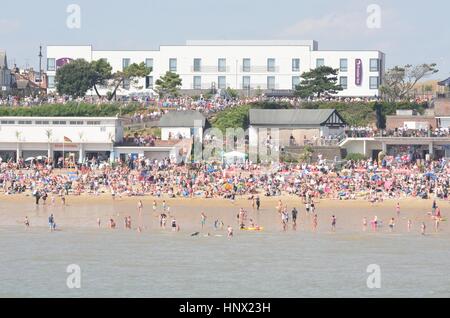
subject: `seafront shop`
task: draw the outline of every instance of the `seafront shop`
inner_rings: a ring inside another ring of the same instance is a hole
[[[0,117],[0,155],[2,161],[32,158],[52,158],[55,162],[63,157],[75,163],[96,158],[100,160],[106,160],[111,159],[115,143],[123,140],[123,129],[122,118],[116,117]]]

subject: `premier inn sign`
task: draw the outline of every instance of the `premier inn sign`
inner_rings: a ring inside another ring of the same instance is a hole
[[[362,84],[363,69],[362,60],[360,59],[356,59],[355,62],[355,85],[357,86],[361,86]]]

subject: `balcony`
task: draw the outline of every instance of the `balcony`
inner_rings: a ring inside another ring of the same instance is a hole
[[[210,66],[204,65],[206,66],[202,66],[199,68],[194,68],[194,66],[193,65],[190,69],[191,73],[215,73],[213,74],[229,73],[230,71],[230,67],[228,66],[226,66],[224,70],[220,70],[219,72],[219,67],[217,66]]]
[[[240,71],[244,73],[270,73],[268,74],[274,73],[278,73],[280,68],[277,66],[271,68],[269,72],[267,65],[261,66],[252,66],[249,68],[242,65],[240,67]]]

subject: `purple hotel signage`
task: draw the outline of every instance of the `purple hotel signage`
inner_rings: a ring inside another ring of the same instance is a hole
[[[358,86],[362,85],[362,78],[363,74],[362,60],[360,59],[356,59],[355,62],[355,84]]]
[[[59,68],[67,64],[73,60],[70,58],[64,57],[66,58],[61,58],[56,60],[56,68]]]

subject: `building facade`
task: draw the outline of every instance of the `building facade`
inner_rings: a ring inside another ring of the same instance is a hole
[[[300,83],[302,73],[323,65],[339,69],[338,82],[344,89],[337,96],[360,97],[372,97],[381,95],[379,89],[384,72],[385,54],[379,51],[327,51],[319,50],[317,41],[187,41],[186,45],[162,45],[158,50],[136,51],[111,51],[95,50],[90,46],[47,46],[47,68],[49,92],[53,92],[55,88],[54,80],[57,68],[75,59],[84,59],[88,61],[104,59],[110,63],[114,72],[122,69],[130,64],[143,62],[153,69],[150,75],[141,79],[135,86],[125,82],[118,91],[118,95],[131,95],[140,93],[149,94],[153,93],[154,85],[157,79],[169,71],[179,74],[182,80],[182,90],[193,93],[212,89],[221,90],[229,87],[244,92],[259,90],[264,91],[291,90]]]
[[[8,67],[6,52],[4,51],[0,51],[0,94],[3,92],[8,92],[11,90],[13,82],[13,78],[11,74],[11,70]]]
[[[84,117],[0,117],[0,156],[3,161],[11,159],[16,160],[19,158],[23,158],[43,156],[55,159],[72,154],[73,158],[78,162],[93,156],[97,158],[109,159],[113,151],[113,147],[114,143],[123,140],[123,131],[122,120],[117,117],[90,118]]]

